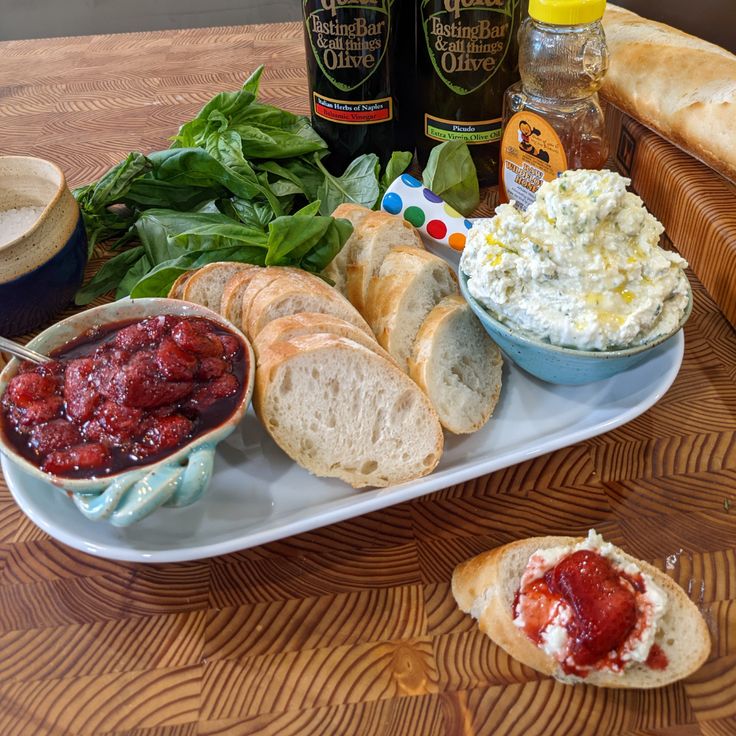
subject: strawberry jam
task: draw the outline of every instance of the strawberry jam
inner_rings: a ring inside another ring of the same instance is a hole
[[[248,359],[241,339],[209,319],[167,315],[106,325],[90,330],[52,353],[52,361],[44,365],[22,364],[2,398],[0,429],[18,453],[45,471],[62,477],[79,478],[102,476],[158,460],[225,421],[242,400]]]
[[[567,647],[560,663],[566,673],[584,677],[590,670],[605,667],[621,671],[625,664],[622,654],[627,641],[641,633],[642,614],[637,605],[637,595],[647,591],[641,574],[630,575],[619,570],[605,557],[591,550],[578,550],[565,557],[540,577],[526,584],[515,599],[513,610],[514,619],[521,614],[523,605],[523,631],[536,645],[542,645],[544,630],[553,621],[567,629]],[[667,667],[666,655],[657,647],[658,651],[650,655],[647,665],[653,668]]]

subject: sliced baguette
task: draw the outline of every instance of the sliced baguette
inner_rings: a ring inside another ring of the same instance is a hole
[[[324,275],[333,282],[336,289],[342,293],[346,294],[346,271],[349,253],[359,238],[359,229],[361,224],[372,211],[367,208],[357,204],[343,203],[333,211],[332,217],[346,219],[350,221],[354,228],[353,233],[340,251],[324,270]]]
[[[347,338],[328,335],[306,335],[279,342],[262,352],[258,363],[253,404],[259,417],[274,440],[291,458],[315,475],[340,478],[354,487],[385,486],[410,480],[430,473],[440,460],[444,439],[438,418],[427,398],[409,378],[392,364],[367,348]]]
[[[379,342],[394,358],[404,372],[409,370],[408,362],[418,331],[429,313],[443,298],[457,292],[457,281],[454,271],[444,260],[426,251],[410,247],[402,246],[394,249],[385,257],[377,275],[372,279],[368,304],[364,313]]]
[[[219,310],[223,291],[228,280],[236,273],[259,267],[249,264],[230,262],[215,262],[202,267],[193,272],[190,278],[185,282],[181,291],[182,299],[202,305],[215,311]]]
[[[567,682],[572,681],[560,668],[556,660],[534,644],[513,622],[512,609],[523,571],[531,555],[538,550],[578,544],[583,538],[559,537],[538,537],[517,541],[486,552],[459,565],[452,575],[452,591],[460,609],[478,619],[480,630],[517,660],[541,672]],[[668,609],[660,622],[655,642],[663,649],[669,664],[665,670],[654,670],[637,663],[626,668],[622,674],[604,670],[593,672],[582,681],[588,684],[614,688],[651,688],[663,686],[685,677],[697,670],[708,657],[711,645],[707,626],[697,608],[678,585],[662,571],[617,549],[623,560],[635,563],[641,571],[650,575],[658,586],[665,591],[668,599]]]
[[[401,247],[424,250],[423,243],[417,231],[411,224],[400,218],[383,212],[374,212],[365,218],[358,228],[358,235],[347,255],[348,261],[346,267],[346,295],[351,302],[361,313],[365,313],[368,303],[371,280],[378,273],[385,258],[392,249]]]
[[[263,328],[253,342],[253,347],[257,357],[266,349],[277,342],[286,341],[299,336],[314,334],[329,334],[350,339],[366,347],[394,364],[396,363],[391,357],[378,343],[374,336],[370,334],[341,318],[329,314],[308,312],[303,312],[278,318],[272,321]]]
[[[185,284],[195,272],[193,269],[189,271],[186,271],[179,276],[171,286],[167,296],[173,299],[183,299],[183,289]]]
[[[355,308],[339,292],[325,284],[317,287],[313,284],[290,279],[278,279],[259,291],[244,310],[243,331],[253,341],[267,324],[280,317],[306,312],[330,314],[343,319],[372,336],[369,326]]]
[[[481,428],[489,419],[499,398],[502,375],[502,357],[499,349],[483,328],[462,296],[454,294],[445,298],[430,312],[418,331],[409,363],[409,375],[429,397],[438,413],[443,427],[456,434],[471,433]]]
[[[240,329],[242,324],[242,316],[243,294],[251,282],[263,269],[255,267],[252,269],[244,270],[237,273],[230,277],[224,287],[220,303],[219,313],[234,325]]]

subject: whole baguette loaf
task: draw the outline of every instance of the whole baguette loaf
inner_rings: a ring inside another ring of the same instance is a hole
[[[459,565],[452,575],[452,592],[460,609],[478,619],[479,628],[510,655],[524,664],[564,682],[579,681],[564,674],[557,661],[532,642],[513,621],[512,610],[523,572],[532,554],[538,550],[578,544],[583,538],[561,537],[534,537],[510,543],[481,554]],[[664,573],[651,565],[616,549],[625,563],[632,562],[644,573],[650,575],[667,596],[668,608],[659,624],[656,640],[669,661],[665,670],[655,670],[638,663],[632,664],[619,674],[608,670],[594,671],[583,680],[587,684],[615,688],[649,688],[660,687],[685,677],[697,670],[708,657],[711,645],[707,626],[698,610],[679,585]]]
[[[600,94],[617,107],[700,159],[727,177],[736,179],[736,56],[718,46],[663,24],[648,20],[609,3],[603,19],[603,23],[610,54],[610,65]]]

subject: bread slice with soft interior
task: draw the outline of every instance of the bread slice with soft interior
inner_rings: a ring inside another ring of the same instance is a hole
[[[182,299],[202,305],[215,311],[219,310],[223,291],[228,280],[236,273],[259,267],[249,264],[230,262],[215,262],[202,267],[193,272],[190,278],[185,282],[181,291]]]
[[[170,288],[167,297],[174,299],[183,299],[183,289],[185,284],[195,272],[194,269],[183,273],[176,279]]]
[[[314,284],[289,278],[276,280],[259,291],[244,311],[243,331],[253,341],[266,325],[277,318],[302,312],[314,312],[334,315],[347,321],[368,334],[372,334],[369,326],[358,312],[339,292],[325,284],[318,286]]]
[[[404,372],[409,370],[408,362],[419,329],[429,313],[445,297],[458,292],[457,279],[451,266],[442,259],[426,251],[411,247],[401,246],[390,251],[385,257],[377,275],[371,281],[368,304],[364,313],[378,341],[394,358]]]
[[[253,279],[262,271],[266,269],[259,267],[240,271],[229,278],[224,287],[220,303],[219,313],[239,329],[241,328],[242,322],[242,315],[243,295]]]
[[[515,659],[543,673],[568,682],[573,681],[561,669],[557,661],[533,643],[513,621],[512,614],[515,597],[525,568],[530,558],[537,550],[578,544],[583,538],[561,537],[537,537],[517,541],[486,552],[459,565],[452,575],[452,591],[459,608],[477,619],[481,630]],[[655,670],[638,663],[631,664],[621,674],[608,670],[595,670],[582,680],[587,684],[613,688],[651,688],[664,686],[692,674],[707,659],[711,646],[708,628],[697,608],[680,586],[660,570],[617,549],[624,561],[636,564],[641,571],[651,576],[656,584],[666,592],[669,607],[660,622],[655,640],[667,656],[668,664],[664,670]]]
[[[364,219],[358,228],[358,236],[347,253],[346,276],[346,295],[353,305],[362,313],[366,311],[371,280],[378,272],[387,254],[396,247],[412,248],[424,251],[424,246],[418,231],[408,222],[398,217],[382,212],[373,212]]]
[[[456,434],[471,433],[481,428],[491,416],[500,395],[502,376],[502,353],[485,331],[462,296],[453,294],[444,298],[432,310],[422,324],[415,339],[409,364],[409,375],[429,397],[437,411],[444,428]]]
[[[255,411],[274,440],[291,458],[314,475],[339,478],[357,488],[372,486],[381,487],[414,479],[430,473],[439,462],[444,440],[439,420],[428,399],[412,381],[394,365],[364,346],[344,337],[320,334],[295,337],[274,344],[262,352],[258,362],[253,400]]]
[[[303,312],[278,318],[272,321],[261,330],[253,342],[253,347],[257,357],[266,349],[276,343],[290,340],[291,338],[314,334],[329,334],[350,339],[362,345],[395,364],[394,360],[378,343],[374,336],[341,318],[330,314],[307,312]]]
[[[353,226],[353,232],[341,250],[323,271],[324,276],[332,282],[337,290],[344,294],[346,293],[346,269],[351,249],[356,247],[356,243],[360,240],[360,226],[367,216],[373,211],[361,205],[349,203],[339,204],[332,214],[332,218],[348,219]]]

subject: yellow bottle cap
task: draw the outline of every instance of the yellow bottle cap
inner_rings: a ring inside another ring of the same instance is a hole
[[[576,25],[590,23],[600,20],[605,12],[606,0],[529,0],[529,14],[532,18],[541,22],[556,25]]]

